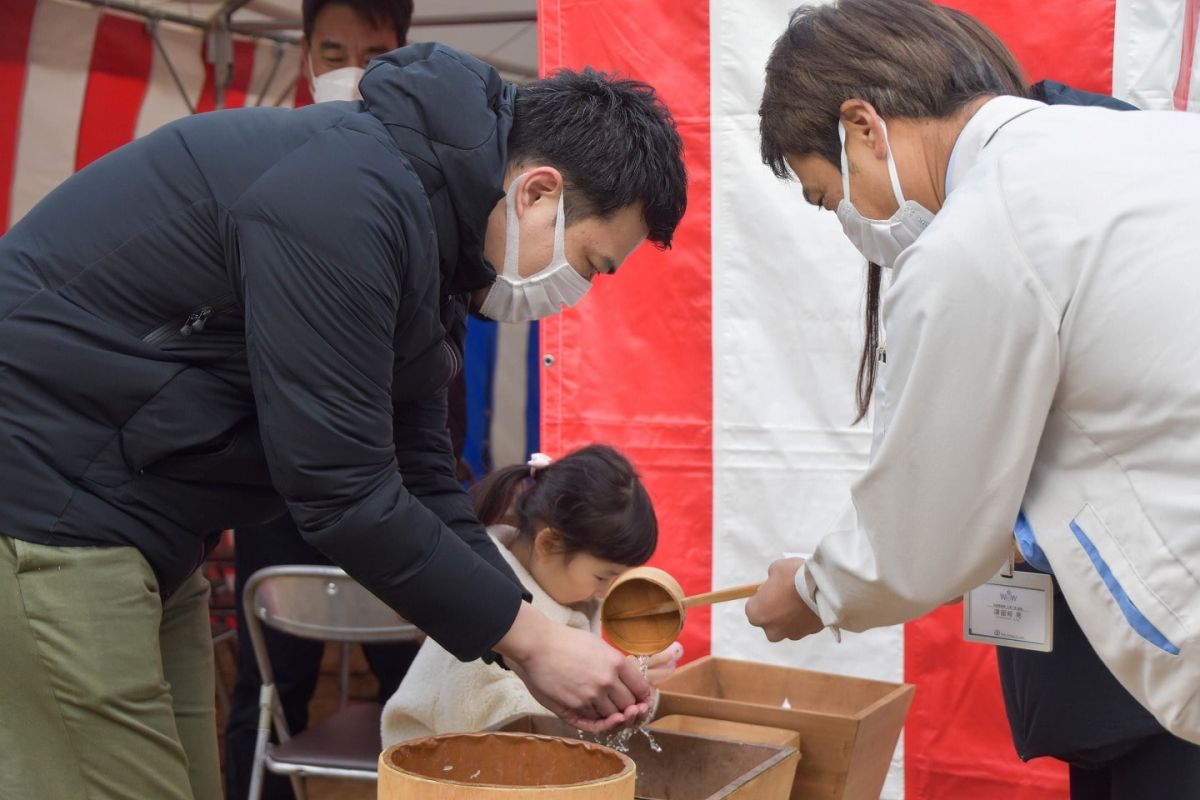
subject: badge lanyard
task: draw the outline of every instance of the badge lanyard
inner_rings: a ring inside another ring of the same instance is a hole
[[[1014,556],[1010,555],[1004,568],[984,584],[964,595],[963,614],[964,640],[1017,648],[1048,652],[1053,649],[1053,582],[1050,574],[1014,571]]]

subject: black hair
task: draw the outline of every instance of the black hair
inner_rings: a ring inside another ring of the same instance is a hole
[[[843,102],[852,98],[866,100],[884,119],[947,119],[979,97],[1025,91],[1019,71],[1003,44],[981,23],[960,12],[947,12],[927,0],[838,0],[832,3],[802,5],[793,11],[787,28],[775,43],[767,62],[764,90],[759,110],[762,160],[781,179],[791,176],[785,157],[818,154],[840,169],[837,124]]]
[[[581,71],[559,70],[551,76],[528,83],[518,89],[509,139],[509,164],[538,160],[561,171],[569,191],[565,199],[568,222],[591,217],[605,218],[623,208],[639,204],[649,232],[648,238],[662,248],[670,248],[673,234],[686,209],[687,176],[682,157],[682,144],[670,112],[650,85],[585,68]]]
[[[1020,67],[1003,43],[981,22],[962,12],[937,6],[927,0],[841,0],[824,4],[806,4],[793,11],[787,28],[775,43],[767,63],[765,88],[759,110],[762,161],[781,179],[791,177],[787,156],[820,155],[840,170],[840,144],[836,130],[842,104],[853,97],[869,101],[883,118],[946,119],[976,99],[992,95],[1028,95]],[[855,390],[858,413],[855,424],[866,416],[871,402],[878,366],[881,266],[869,263],[864,318],[864,338]]]
[[[632,464],[614,448],[601,444],[594,444],[575,451],[548,466],[531,471],[528,465],[516,465],[497,470],[472,490],[476,515],[486,525],[505,523],[517,528],[521,536],[532,538],[543,528],[549,528],[561,539],[563,553],[568,556],[584,553],[621,565],[634,566],[645,563],[653,554],[657,544],[658,525],[651,500]]]
[[[394,30],[398,47],[406,44],[414,10],[413,0],[302,0],[302,23],[304,36],[310,45],[316,18],[322,9],[328,5],[345,5],[376,27],[390,27]]]

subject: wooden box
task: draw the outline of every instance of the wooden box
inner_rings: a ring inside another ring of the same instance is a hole
[[[898,684],[708,656],[684,666],[658,686],[662,692],[658,715],[682,714],[792,730],[800,734],[800,753],[791,800],[878,800],[915,688],[908,684]]]
[[[744,742],[780,745],[799,749],[800,735],[796,731],[710,718],[673,714],[656,718],[649,726],[652,732],[663,731],[670,731]]]
[[[798,754],[795,748],[776,745],[733,741],[670,731],[653,731],[654,736],[661,748],[661,753],[652,751],[643,735],[635,734],[631,740],[628,755],[635,763],[637,770],[635,800],[788,800]],[[553,716],[519,715],[498,724],[491,730],[578,739],[579,732]]]

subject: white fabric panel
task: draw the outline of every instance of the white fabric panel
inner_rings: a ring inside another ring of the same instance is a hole
[[[279,105],[285,107],[292,107],[295,95],[294,86],[300,71],[300,45],[279,45],[269,40],[260,40],[256,45],[253,70],[247,93],[245,107],[272,106],[283,94],[283,101]],[[274,68],[278,58],[278,69]],[[294,88],[290,91],[286,91],[289,86]]]
[[[1173,96],[1179,74],[1187,5],[1186,0],[1116,0],[1113,73],[1113,95],[1145,109],[1165,110],[1174,109]],[[1188,110],[1200,109],[1200,64],[1193,63]]]
[[[158,24],[157,35],[186,92],[188,102],[180,93],[167,62],[158,46],[154,47],[150,76],[145,98],[135,127],[135,136],[139,137],[156,129],[166,123],[189,115],[188,101],[194,104],[201,94],[205,78],[205,72],[202,54],[204,35],[200,30],[163,22]]]
[[[714,522],[713,583],[717,587],[761,580],[769,563],[786,551],[810,552],[849,499],[849,485],[865,466],[870,443],[869,425],[849,426],[855,414],[854,385],[862,334],[865,263],[845,238],[834,215],[806,205],[798,183],[778,181],[760,161],[757,112],[766,60],[775,38],[784,31],[793,0],[748,4],[732,0],[711,0],[711,39],[713,207]],[[840,645],[826,632],[797,643],[772,644],[746,623],[742,604],[727,604],[713,610],[713,654],[891,681],[903,680],[903,631],[900,627],[844,636]],[[898,750],[882,797],[903,798],[903,748]]]
[[[41,0],[36,9],[28,47],[26,79],[11,191],[10,225],[16,222],[46,194],[74,172],[78,134],[96,28],[100,15],[99,9],[56,0]]]
[[[508,79],[519,81],[534,77],[537,63],[537,23],[521,22],[517,23],[500,23],[475,27],[459,25],[441,26],[412,26],[408,40],[412,43],[425,42],[439,42],[462,50],[492,64]]]
[[[266,92],[262,102],[262,106],[273,106],[290,108],[294,107],[297,81],[304,77],[304,70],[302,66],[301,49],[299,45],[285,47],[283,58],[278,71]],[[274,56],[272,52],[269,61],[273,62]],[[262,93],[262,88],[256,88],[255,91]]]
[[[526,450],[526,417],[529,328],[529,323],[498,323],[496,360],[493,387],[493,411],[490,433],[491,448],[494,466],[500,467],[527,461],[529,456]],[[555,453],[556,458],[567,453]]]

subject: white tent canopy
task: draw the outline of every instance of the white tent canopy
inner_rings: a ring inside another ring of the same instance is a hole
[[[536,0],[415,0],[415,10],[409,42],[439,41],[472,54],[492,64],[511,80],[526,80],[537,75]],[[297,42],[301,35],[301,0],[84,0],[95,6],[209,30],[209,60],[217,67],[231,63],[231,35],[242,35],[288,43]],[[228,74],[228,70],[216,69],[217,74]]]

